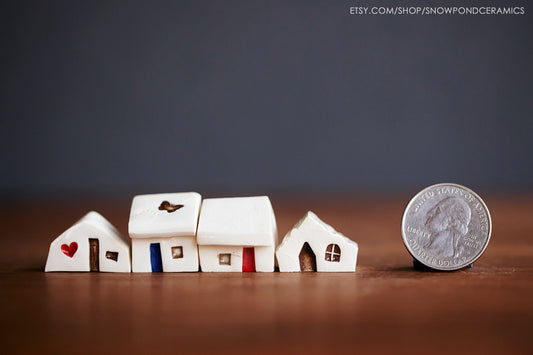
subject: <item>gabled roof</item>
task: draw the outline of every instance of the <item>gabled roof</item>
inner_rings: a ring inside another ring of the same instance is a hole
[[[296,224],[286,235],[276,251],[279,268],[281,272],[296,272],[301,271],[300,258],[300,254],[306,245],[311,249],[311,254],[314,254],[316,258],[316,271],[323,272],[355,272],[358,249],[358,244],[346,237],[321,220],[313,213],[309,211]],[[334,254],[338,255],[336,259],[332,260]]]
[[[275,218],[271,203],[267,196],[258,196],[254,197],[243,197],[223,198],[205,199],[202,204],[198,227],[197,239],[198,245],[220,245],[253,246],[274,246],[277,238],[277,230]]]
[[[201,195],[195,192],[186,192],[182,193],[168,193],[144,195],[135,196],[132,202],[129,224],[129,234],[131,238],[144,238],[165,237],[188,236],[194,236],[196,231],[201,200]],[[165,206],[174,206],[174,210],[171,208],[165,210]]]
[[[45,269],[46,272],[53,271],[90,271],[89,260],[90,239],[97,239],[100,250],[100,271],[119,272],[130,272],[131,269],[129,253],[129,241],[124,238],[111,223],[97,212],[91,211],[84,216],[51,242]],[[103,258],[102,254],[108,251],[120,253],[118,259],[109,260],[107,257]],[[67,247],[66,252],[64,247]]]
[[[107,236],[114,240],[118,242],[123,242],[127,244],[129,243],[115,227],[105,218],[99,213],[94,211],[90,211],[77,222],[72,226],[84,224],[87,224],[99,229],[104,232],[104,236]]]
[[[98,236],[101,238],[108,238],[117,242],[127,245],[129,241],[122,236],[121,234],[109,221],[96,211],[90,211],[57,237],[56,240],[61,240],[70,238],[73,233],[78,233],[81,229],[81,233],[86,233],[88,229],[84,226],[88,226],[91,230],[99,232]]]
[[[296,239],[299,244],[309,240],[311,236],[310,231],[312,235],[320,238],[324,238],[329,242],[345,243],[353,245],[357,247],[357,243],[338,232],[332,227],[324,222],[315,214],[311,211],[308,211],[295,225],[286,235],[277,249],[280,250],[284,250],[287,244]]]

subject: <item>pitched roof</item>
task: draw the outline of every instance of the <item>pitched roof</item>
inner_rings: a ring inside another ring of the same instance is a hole
[[[257,196],[253,197],[243,197],[223,198],[205,199],[202,204],[198,227],[197,240],[199,245],[231,245],[254,246],[274,246],[277,238],[277,230],[275,218],[271,203],[267,196]]]
[[[128,241],[122,235],[107,219],[97,212],[93,211],[90,211],[77,222],[72,226],[84,224],[88,224],[103,231],[104,235],[102,236],[107,236],[113,239],[118,242],[126,243],[127,245]]]
[[[339,243],[345,243],[357,246],[357,243],[337,231],[331,226],[324,222],[315,214],[311,211],[308,211],[294,226],[286,235],[277,249],[282,251],[290,241],[293,238],[303,241],[309,240],[309,235],[301,232],[306,226],[307,231],[311,230],[322,238],[326,238],[329,242],[334,240]]]
[[[142,195],[135,196],[132,202],[129,224],[129,233],[131,238],[144,238],[165,237],[188,236],[194,236],[196,232],[198,217],[201,201],[201,195],[195,192],[185,192],[183,193],[169,193]]]

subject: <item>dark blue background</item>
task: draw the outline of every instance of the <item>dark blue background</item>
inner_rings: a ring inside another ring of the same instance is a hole
[[[0,194],[7,195],[22,193],[132,193],[193,190],[269,192],[342,191],[387,191],[418,188],[437,182],[458,182],[476,189],[529,190],[533,187],[533,71],[533,24],[530,7],[524,16],[350,16],[349,6],[377,4],[371,1],[192,1],[188,2],[108,1],[9,1],[0,6],[2,48],[1,52],[0,141],[1,147]],[[434,4],[414,1],[402,5]]]

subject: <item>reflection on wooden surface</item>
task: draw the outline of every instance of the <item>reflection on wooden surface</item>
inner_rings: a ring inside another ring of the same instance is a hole
[[[234,351],[246,353],[300,352],[307,347],[312,353],[348,351],[401,353],[426,351],[444,353],[473,351],[477,353],[533,352],[533,339],[529,336],[533,325],[533,217],[533,198],[483,196],[492,213],[494,231],[489,247],[473,268],[450,273],[417,271],[412,268],[411,260],[401,240],[400,219],[408,197],[391,199],[359,199],[352,197],[333,199],[273,199],[281,238],[309,208],[328,223],[360,244],[357,273],[294,273],[234,273],[226,274],[204,273],[126,274],[96,273],[42,273],[50,241],[90,209],[97,209],[125,234],[130,201],[60,203],[45,209],[1,209],[2,245],[0,267],[1,331],[4,349],[10,352],[116,352],[230,353]]]

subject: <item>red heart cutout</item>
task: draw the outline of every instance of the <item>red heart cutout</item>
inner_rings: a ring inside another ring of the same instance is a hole
[[[78,244],[75,242],[71,242],[70,245],[64,244],[61,247],[62,252],[67,256],[72,258],[76,252],[78,248]]]

